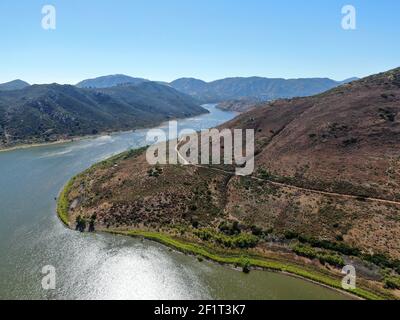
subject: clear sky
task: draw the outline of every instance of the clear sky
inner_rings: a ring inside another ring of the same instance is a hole
[[[75,83],[86,78],[119,73],[156,80],[168,81],[181,77],[195,77],[208,81],[231,76],[257,76],[290,78],[309,77],[328,77],[339,80],[355,76],[360,77],[400,66],[400,0],[181,0],[0,0],[0,83],[19,78],[32,83]],[[53,4],[57,11],[56,30],[43,30],[41,24],[42,16],[42,5]],[[341,28],[342,6],[350,4],[356,8],[357,30],[345,30]]]

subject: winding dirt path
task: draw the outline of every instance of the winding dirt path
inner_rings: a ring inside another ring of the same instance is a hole
[[[306,188],[278,182],[268,179],[252,176],[246,176],[247,178],[259,181],[267,182],[273,185],[282,187],[286,187],[301,191],[313,193],[323,195],[331,196],[360,201],[360,196],[353,195],[333,192],[324,191],[313,189]],[[178,148],[179,144],[184,141],[181,141],[176,145],[175,150],[182,165],[191,165],[200,168],[202,168],[231,175],[233,176],[236,174],[232,172],[218,168],[217,168],[196,164],[192,164],[183,157],[179,152]],[[366,197],[361,201],[366,201],[380,203],[400,206],[400,201],[387,200],[385,199],[370,197]]]

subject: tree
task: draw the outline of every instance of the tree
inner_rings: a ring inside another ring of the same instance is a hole
[[[76,229],[77,231],[84,232],[86,228],[86,221],[80,214],[76,219]]]

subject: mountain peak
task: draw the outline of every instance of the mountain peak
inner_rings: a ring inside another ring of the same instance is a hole
[[[121,74],[115,74],[111,75],[103,76],[91,79],[84,80],[75,85],[80,88],[104,88],[130,84],[131,85],[136,85],[145,82],[150,81],[142,78],[136,78]]]
[[[22,80],[18,79],[12,81],[0,84],[0,91],[6,91],[19,90],[24,88],[30,86],[30,84]]]

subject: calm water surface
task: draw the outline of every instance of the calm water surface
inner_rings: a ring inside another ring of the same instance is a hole
[[[275,273],[255,271],[247,275],[210,262],[198,262],[196,258],[180,254],[153,242],[118,236],[99,234],[82,234],[66,229],[57,218],[55,212],[56,203],[55,198],[62,187],[71,177],[99,161],[127,149],[144,145],[146,130],[129,132],[59,145],[32,148],[0,153],[0,299],[210,299],[340,299],[346,297],[339,293],[302,280]],[[209,114],[179,121],[179,127],[196,129],[209,128],[230,120],[236,114],[219,110],[208,104]],[[53,265],[57,271],[57,290],[46,291],[41,288],[42,268],[47,265]]]

